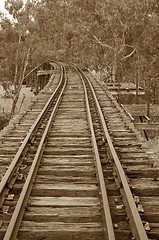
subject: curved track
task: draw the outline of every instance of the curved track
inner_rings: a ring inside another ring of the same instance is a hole
[[[21,239],[82,239],[86,240],[91,239],[109,239],[107,240],[120,239],[124,240],[129,239],[145,240],[148,239],[136,207],[135,201],[131,192],[128,181],[110,137],[105,122],[105,117],[102,112],[91,83],[84,73],[74,65],[69,64],[61,64],[61,75],[60,82],[50,99],[31,128],[25,139],[20,147],[6,173],[2,179],[0,186],[0,193],[1,209],[8,206],[8,212],[0,214],[1,224],[0,235],[2,239],[7,240],[16,238]],[[109,116],[109,110],[110,100],[107,99],[108,108],[107,111]],[[13,199],[9,199],[12,194]]]

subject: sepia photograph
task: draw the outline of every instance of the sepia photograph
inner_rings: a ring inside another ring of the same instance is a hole
[[[159,0],[28,0],[0,0],[0,240],[159,240]]]

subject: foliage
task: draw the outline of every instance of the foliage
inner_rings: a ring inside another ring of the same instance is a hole
[[[23,80],[32,50],[34,49],[35,41],[35,36],[34,25],[32,19],[32,14],[33,4],[28,0],[24,6],[23,1],[19,0],[18,1],[12,0],[6,0],[5,4],[6,8],[13,17],[15,21],[11,23],[10,21],[2,16],[1,21],[1,41],[0,39],[1,49],[2,49],[0,59],[1,77],[2,85],[6,91],[8,86],[12,85],[12,90],[10,94],[13,99],[13,103],[11,113],[12,116],[14,114],[22,85]]]
[[[43,0],[39,1],[33,0],[27,0],[25,4],[22,0],[6,0],[6,8],[14,18],[14,22],[11,22],[1,14],[0,25],[0,48],[1,52],[0,57],[0,72],[1,82],[5,83],[7,89],[9,84],[14,86],[13,99],[16,99],[21,87],[23,77],[28,66],[33,67],[41,62],[54,58],[55,59],[72,61],[79,64],[83,67],[88,67],[92,69],[101,69],[104,71],[108,66],[111,70],[111,76],[113,81],[133,81],[137,77],[144,81],[149,77],[158,77],[159,51],[159,30],[158,26],[159,18],[159,4],[157,0],[109,0],[105,1],[85,0]]]
[[[132,1],[134,0],[121,0],[123,1],[115,0],[99,1],[89,0],[79,1],[81,0],[53,1],[43,0],[37,6],[35,18],[39,27],[39,36],[46,40],[43,41],[52,42],[52,46],[50,45],[53,51],[62,57],[62,59],[73,61],[89,67],[97,69],[100,68],[104,69],[107,65],[112,68],[112,77],[115,82],[117,76],[123,76],[121,77],[128,80],[130,71],[134,71],[134,67],[138,66],[140,75],[142,72],[143,62],[147,72],[148,71],[147,67],[151,65],[153,72],[157,65],[158,42],[157,40],[159,32],[158,25],[158,17],[159,5],[157,0],[148,1],[142,0]],[[133,73],[131,78],[134,78]]]

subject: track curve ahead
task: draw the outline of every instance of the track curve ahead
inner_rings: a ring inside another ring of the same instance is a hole
[[[22,144],[8,170],[2,179],[0,186],[1,192],[0,198],[1,208],[8,206],[8,212],[0,214],[1,222],[0,237],[5,240],[28,239],[63,239],[104,240],[102,239],[115,240],[126,240],[131,239],[144,240],[148,239],[139,215],[124,172],[115,151],[107,130],[100,106],[92,86],[89,82],[89,80],[81,70],[72,64],[61,64],[60,82],[53,94],[52,100],[48,101],[48,107],[45,106],[37,120],[31,128],[26,138]],[[115,213],[112,204],[117,203],[119,212]],[[8,200],[8,194],[13,196],[12,202]],[[23,174],[22,180],[18,178],[19,174]],[[116,227],[122,225],[121,229]],[[115,164],[111,162],[114,160]]]

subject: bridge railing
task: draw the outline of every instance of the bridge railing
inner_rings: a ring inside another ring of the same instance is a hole
[[[43,62],[36,67],[31,70],[28,74],[26,74],[23,80],[23,84],[26,84],[27,87],[31,87],[31,91],[33,91],[33,92],[36,96],[39,92],[41,90],[45,87],[49,80],[51,74],[53,74],[54,66],[54,65],[49,62]]]

